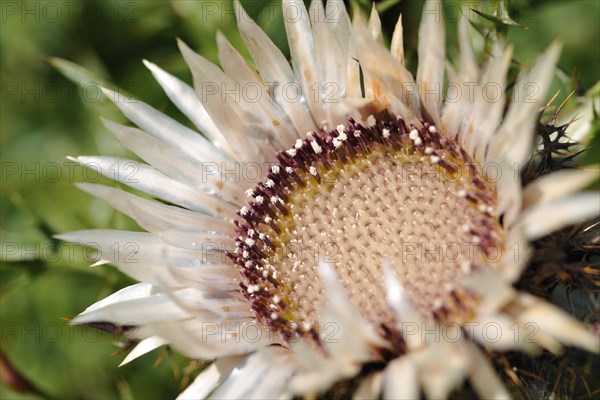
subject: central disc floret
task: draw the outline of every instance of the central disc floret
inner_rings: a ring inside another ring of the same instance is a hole
[[[318,273],[318,264],[325,261],[334,267],[350,299],[365,318],[385,332],[392,326],[393,318],[386,302],[383,263],[391,264],[413,303],[425,319],[447,320],[467,315],[475,298],[461,286],[463,278],[473,270],[492,266],[503,250],[503,231],[494,213],[495,189],[482,175],[463,150],[426,122],[421,127],[407,126],[402,120],[381,122],[370,116],[366,127],[352,120],[330,132],[309,133],[307,139],[297,141],[293,148],[277,155],[279,163],[272,166],[267,180],[248,192],[250,203],[239,211],[237,250],[229,256],[239,265],[243,279],[242,287],[258,318],[288,338],[306,334],[317,336],[317,314],[325,302],[325,291]]]

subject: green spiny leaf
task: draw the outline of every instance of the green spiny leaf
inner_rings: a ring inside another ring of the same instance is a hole
[[[472,10],[483,18],[493,22],[496,27],[498,31],[505,31],[507,26],[515,26],[527,30],[527,27],[515,21],[510,17],[507,4],[507,0],[496,0],[493,14],[484,13],[484,12],[473,9]]]

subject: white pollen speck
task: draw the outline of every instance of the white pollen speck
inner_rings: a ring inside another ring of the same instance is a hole
[[[457,196],[462,198],[466,197],[467,193],[466,190],[460,190],[457,192]]]
[[[418,137],[413,141],[416,146],[418,146],[422,144],[422,141],[420,137]]]
[[[244,265],[245,265],[246,268],[248,268],[252,267],[252,261],[246,261]]]
[[[246,238],[248,239],[245,239],[245,243],[249,246],[253,246],[255,243],[256,242],[252,239],[250,238]]]
[[[312,165],[309,169],[310,174],[313,174],[311,175],[315,176],[317,175],[317,171],[315,167],[313,166]]]
[[[467,261],[466,261],[462,263],[460,267],[462,272],[466,274],[470,273],[472,268],[470,263]]]
[[[295,262],[292,266],[292,270],[291,268],[292,273],[294,273],[299,262]],[[288,256],[293,256],[292,253],[288,253]]]
[[[488,206],[486,209],[486,211],[490,214],[492,214],[494,212],[494,208],[492,206]]]
[[[322,149],[316,141],[312,141],[310,142],[313,150],[316,154],[320,154],[322,151]]]
[[[308,131],[306,134],[307,138],[310,138],[314,136],[314,133],[312,131]]]
[[[254,196],[254,191],[251,187],[251,189],[247,189],[245,192],[246,196],[249,198]]]
[[[280,198],[277,196],[272,196],[270,200],[271,200],[271,203],[281,202]]]
[[[435,164],[439,162],[440,161],[440,157],[436,156],[431,156],[430,159],[431,163]]]
[[[302,323],[302,329],[306,332],[308,332],[311,328],[311,324],[305,321],[305,322]]]
[[[244,250],[242,254],[242,257],[246,259],[249,258],[249,255],[248,251]]]
[[[362,133],[360,130],[355,130],[354,135],[356,137],[360,137]]]
[[[264,278],[268,278],[269,274],[270,273],[266,270],[264,271],[263,271],[262,275]]]
[[[478,210],[481,212],[486,212],[487,208],[488,207],[484,204],[479,204],[478,206]]]
[[[273,219],[269,216],[266,216],[264,220],[265,222],[265,223],[269,224],[272,220]]]
[[[260,289],[259,285],[249,285],[247,289],[247,292],[251,294],[259,291]]]
[[[254,236],[256,233],[254,229],[250,229],[249,231],[248,229],[248,236],[253,237],[254,237]]]
[[[302,147],[303,143],[301,139],[297,139],[295,143],[295,146],[293,146],[297,149],[300,149]]]
[[[333,140],[333,144],[336,149],[340,147],[341,147],[342,143],[342,141],[337,138],[334,138]]]
[[[293,172],[293,168],[291,167],[287,167],[286,166],[285,171],[290,174]]]
[[[434,149],[428,146],[428,148],[427,146],[424,150],[425,154],[427,154],[428,155],[433,153]]]
[[[293,322],[290,325],[290,326],[292,329],[293,330],[297,330],[299,327],[297,323]]]
[[[386,139],[390,137],[390,133],[389,129],[385,128],[384,128],[382,132],[382,137]]]
[[[435,310],[440,309],[443,305],[443,301],[439,298],[435,300],[433,304],[433,309]]]
[[[273,302],[276,304],[277,304],[281,301],[281,297],[279,295],[275,295],[273,298]]]
[[[418,138],[419,138],[419,132],[415,129],[414,129],[409,132],[409,138],[414,141],[415,140]]]
[[[243,206],[240,210],[240,214],[243,216],[247,215],[249,211],[247,207]]]
[[[470,226],[465,224],[466,225],[462,225],[461,230],[466,233],[470,231],[471,230]]]
[[[367,119],[367,126],[370,127],[375,126],[376,124],[376,120],[374,116],[373,115],[369,115]]]
[[[286,152],[289,156],[294,157],[296,154],[296,149],[289,149],[287,150],[286,151]]]
[[[270,179],[265,182],[265,187],[270,188],[274,187],[275,186],[275,182],[272,180]]]
[[[432,127],[431,125],[428,129],[430,133],[436,133],[437,131],[436,127],[432,125]]]
[[[336,129],[338,132],[340,134],[344,133],[345,126],[341,124],[336,126]]]
[[[257,196],[255,199],[256,203],[261,204],[264,202],[264,197],[262,196]]]
[[[481,243],[481,238],[479,236],[475,235],[472,238],[473,243],[477,244]]]
[[[271,168],[272,173],[277,174],[280,172],[280,168],[279,165],[273,165]]]

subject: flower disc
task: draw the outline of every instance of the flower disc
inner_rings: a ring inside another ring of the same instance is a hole
[[[494,186],[484,178],[479,169],[454,142],[440,135],[435,127],[426,123],[420,128],[406,126],[403,121],[381,122],[371,119],[368,128],[353,121],[328,133],[310,133],[304,141],[298,140],[293,148],[277,156],[281,164],[272,166],[268,180],[259,184],[249,195],[253,198],[239,213],[246,221],[238,223],[237,254],[232,254],[246,280],[242,285],[258,317],[288,337],[311,332],[316,338],[318,311],[325,301],[324,290],[319,278],[318,264],[324,262],[333,266],[351,300],[365,318],[388,333],[393,324],[393,317],[386,302],[382,266],[387,262],[393,265],[412,302],[425,320],[458,319],[469,314],[474,296],[461,287],[462,279],[473,270],[490,266],[503,250],[503,230],[494,214],[495,200]]]

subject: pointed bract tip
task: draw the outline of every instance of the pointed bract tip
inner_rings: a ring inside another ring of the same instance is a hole
[[[154,72],[157,66],[153,63],[145,59],[142,59],[142,62],[146,68],[147,68],[153,72]]]

